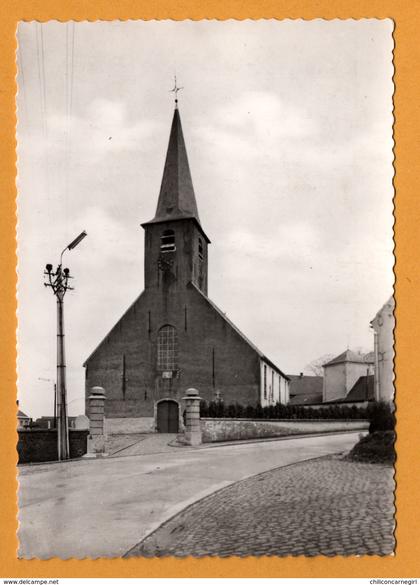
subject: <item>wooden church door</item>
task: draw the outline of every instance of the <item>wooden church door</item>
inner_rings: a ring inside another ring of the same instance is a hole
[[[157,408],[157,428],[158,432],[163,433],[178,433],[179,429],[179,408],[177,403],[169,400],[165,400],[158,403]]]

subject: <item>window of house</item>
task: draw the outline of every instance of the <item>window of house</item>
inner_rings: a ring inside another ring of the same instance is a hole
[[[273,402],[274,402],[274,372],[272,369],[272,381],[270,395],[270,401]]]
[[[165,325],[158,331],[157,354],[157,366],[160,371],[172,371],[177,369],[178,350],[177,333],[176,328],[170,325]]]
[[[198,255],[200,260],[202,261],[204,257],[203,250],[203,243],[201,238],[199,238],[198,241]]]
[[[263,383],[264,399],[267,399],[267,367],[268,366],[264,365],[264,378]]]
[[[165,230],[162,234],[160,240],[161,238],[161,243],[160,248],[161,252],[172,252],[176,250],[175,239],[175,234],[173,230]]]

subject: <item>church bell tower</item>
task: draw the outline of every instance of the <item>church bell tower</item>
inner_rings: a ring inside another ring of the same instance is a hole
[[[210,241],[201,226],[182,129],[179,111],[176,102],[158,202],[155,216],[151,221],[141,224],[145,231],[145,257],[144,261],[145,279],[145,289],[163,293],[179,291],[190,282],[196,284],[203,293],[207,295],[208,279],[208,245]]]

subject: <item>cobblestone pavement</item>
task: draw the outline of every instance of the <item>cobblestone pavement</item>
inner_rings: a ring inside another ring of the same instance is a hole
[[[279,468],[239,482],[225,488],[194,504],[170,520],[128,552],[125,556],[163,556],[168,555],[189,556],[273,555],[277,556],[298,555],[314,556],[319,555],[390,555],[394,548],[393,468],[385,466],[350,462],[337,457],[330,457]]]

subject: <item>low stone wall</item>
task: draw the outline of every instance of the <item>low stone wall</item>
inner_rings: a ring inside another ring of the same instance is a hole
[[[19,458],[18,463],[28,463],[58,461],[57,436],[57,429],[26,429],[17,431],[19,436],[17,448]],[[88,430],[77,430],[69,429],[70,458],[75,458],[83,456],[87,451],[87,442]]]
[[[155,422],[154,417],[138,417],[136,418],[105,418],[104,431],[105,435],[114,434],[131,434],[155,432]]]
[[[220,419],[201,418],[202,439],[204,443],[235,440],[307,434],[318,433],[348,431],[367,431],[369,428],[369,421],[365,420],[334,420],[328,419],[312,420],[306,420],[242,419],[218,418]]]

